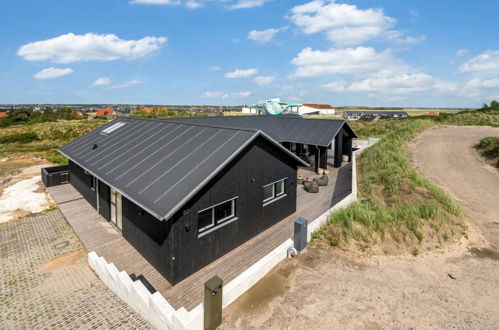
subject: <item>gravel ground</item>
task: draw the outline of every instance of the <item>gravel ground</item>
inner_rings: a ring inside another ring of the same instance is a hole
[[[254,287],[225,310],[223,329],[387,329],[421,328],[426,329],[499,329],[499,241],[497,233],[499,225],[499,173],[482,159],[472,147],[483,136],[499,135],[499,129],[475,127],[453,127],[428,129],[409,146],[415,164],[423,174],[455,196],[468,217],[468,239],[464,238],[457,244],[414,257],[410,256],[392,257],[378,256],[361,259],[332,248],[322,249],[313,248],[298,258],[284,261]]]
[[[91,270],[86,261],[86,253],[78,239],[59,211],[55,211],[43,215],[0,224],[0,329],[123,329],[133,328],[150,329],[150,325],[126,305],[106,287],[102,283]]]

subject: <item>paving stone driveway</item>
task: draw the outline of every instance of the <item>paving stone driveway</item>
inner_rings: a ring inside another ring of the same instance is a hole
[[[150,325],[112,293],[97,277],[89,267],[86,261],[86,254],[79,240],[58,210],[46,214],[0,225],[0,329],[117,329],[131,328],[150,329]]]

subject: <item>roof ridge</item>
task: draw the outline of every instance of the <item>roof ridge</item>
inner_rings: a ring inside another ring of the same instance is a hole
[[[176,124],[188,125],[204,127],[208,127],[224,129],[243,131],[244,131],[256,132],[260,130],[256,128],[250,128],[232,127],[220,125],[200,123],[196,122],[191,123],[187,123],[182,121],[171,120],[160,118],[150,118],[130,117],[121,117],[117,119],[130,120],[138,120],[149,121],[164,122]],[[178,118],[171,118],[174,119],[184,119],[180,117],[176,117]]]

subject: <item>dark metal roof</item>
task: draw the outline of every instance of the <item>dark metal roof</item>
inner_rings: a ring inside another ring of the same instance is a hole
[[[58,149],[61,153],[141,207],[160,219],[168,218],[178,210],[197,192],[242,150],[258,136],[267,139],[283,152],[287,153],[297,164],[308,165],[264,133],[255,129],[230,128],[192,122],[186,123],[156,119],[119,118]]]
[[[293,142],[327,147],[331,142],[343,126],[353,137],[358,137],[345,120],[313,119],[305,119],[298,115],[261,115],[259,116],[230,116],[208,117],[180,118],[168,119],[170,121],[189,123],[203,123],[207,124],[218,125],[229,128],[235,128],[258,129],[264,132],[278,142]]]

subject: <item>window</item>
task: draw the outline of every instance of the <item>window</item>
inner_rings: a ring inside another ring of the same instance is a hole
[[[283,179],[276,182],[263,186],[263,201],[264,205],[269,203],[279,198],[280,197],[285,195],[285,185],[286,179]]]
[[[118,122],[108,127],[101,131],[103,132],[101,133],[108,134],[112,132],[125,125],[125,122]]]
[[[97,183],[97,181],[96,177],[92,176],[90,178],[90,187],[92,191],[95,191]]]
[[[236,219],[236,197],[234,199],[221,203],[207,209],[203,210],[198,213],[198,232],[201,233],[224,223],[232,219]]]

